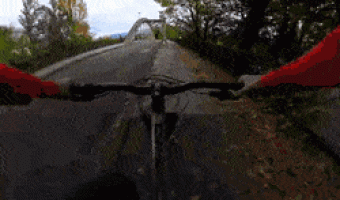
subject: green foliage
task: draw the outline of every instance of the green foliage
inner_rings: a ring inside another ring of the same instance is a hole
[[[231,36],[225,36],[223,37],[222,37],[218,40],[220,41],[225,45],[232,49],[236,51],[239,50],[239,45],[241,41],[241,40],[235,37]]]
[[[155,2],[160,4],[162,8],[163,7],[169,7],[170,5],[174,5],[173,4],[171,0],[155,0]]]
[[[181,37],[183,33],[178,27],[174,26],[172,26],[166,25],[166,37],[167,39],[177,41]],[[159,29],[156,29],[152,30],[152,31],[155,37],[155,39],[161,39],[159,40],[163,39],[163,34],[161,30]]]
[[[10,64],[9,63],[9,59],[14,55],[10,52],[15,48],[16,44],[15,40],[11,37],[13,31],[10,29],[0,29],[0,63]]]
[[[106,46],[115,44],[123,41],[124,40],[112,39],[106,39],[95,41],[93,41],[92,37],[86,37],[81,34],[77,34],[73,32],[68,36],[70,36],[70,40],[60,41],[60,38],[55,38],[46,48],[42,48],[39,42],[29,42],[23,37],[16,42],[9,39],[0,40],[6,42],[4,46],[8,49],[1,54],[1,58],[5,58],[5,61],[1,61],[1,63],[5,63],[9,65],[17,68],[21,70],[29,73],[33,73],[43,68],[66,58],[77,55],[90,50]],[[23,53],[17,54],[10,53],[14,47],[17,48],[21,48],[28,47],[32,55],[28,57],[24,50]]]
[[[199,54],[202,58],[206,59],[217,65],[221,66],[222,68],[228,70],[229,72],[231,68],[235,68],[236,62],[235,58],[239,56],[240,53],[237,52],[233,50],[226,45],[225,46],[217,45],[217,43],[213,43],[210,41],[202,41],[202,39],[197,36],[198,35],[193,32],[185,32],[187,33],[183,33],[181,37],[182,37],[179,41],[180,45],[188,48]]]
[[[52,43],[47,47],[43,49],[39,49],[37,44],[32,44],[30,47],[33,56],[27,56],[24,54],[15,55],[9,60],[9,64],[19,69],[27,72],[32,73],[43,68],[59,61],[65,59],[65,57],[69,57],[73,56],[95,49],[109,45],[111,45],[121,42],[116,39],[104,39],[96,41],[92,41],[91,38],[87,38],[82,35],[76,35],[78,34],[72,36],[70,40],[68,40],[64,43],[56,41]]]
[[[39,65],[47,63],[46,65],[48,65],[52,59],[49,59],[51,56],[48,50],[46,49],[40,49],[39,44],[37,43],[32,43],[34,44],[30,44],[29,50],[30,49],[32,55],[28,57],[25,53],[21,54],[11,54],[13,55],[9,60],[9,65],[17,68],[21,70],[29,73],[34,71]]]
[[[161,29],[156,29],[152,30],[152,31],[155,37],[155,39],[163,39],[163,36],[161,31],[159,30]]]
[[[17,48],[22,49],[29,46],[30,44],[30,38],[26,35],[21,35],[18,41],[17,42]]]
[[[266,44],[262,43],[257,43],[252,47],[252,51],[251,53],[253,57],[253,59],[251,63],[251,67],[260,66],[262,66],[262,70],[265,71],[267,71],[271,69],[275,69],[278,67],[277,62],[270,52],[270,46]]]
[[[245,74],[249,74],[252,70],[251,66],[255,68],[256,64],[264,62],[263,59],[270,59],[263,52],[259,52],[258,55],[254,55],[254,53],[239,48],[240,40],[231,36],[226,36],[218,40],[224,45],[217,44],[218,42],[211,40],[203,41],[201,37],[198,37],[195,32],[187,32],[182,34],[182,38],[180,41],[181,45],[191,49],[199,54],[202,58],[206,59],[219,66],[223,69],[228,71],[234,76],[239,76]],[[260,46],[258,48],[264,48],[266,47]],[[260,54],[263,57],[259,57]],[[259,63],[253,62],[255,61]]]
[[[238,70],[240,75],[250,73],[253,67],[260,65],[264,71],[281,67],[281,60],[285,63],[291,62],[304,54],[301,47],[311,48],[320,41],[331,31],[335,28],[334,18],[333,14],[335,10],[334,6],[326,7],[328,6],[320,7],[322,1],[270,1],[264,14],[272,17],[272,19],[266,18],[264,23],[257,22],[266,26],[280,26],[279,35],[283,37],[275,36],[276,42],[273,49],[267,41],[258,41],[248,38],[253,38],[256,36],[246,33],[259,33],[253,29],[263,28],[257,25],[251,26],[247,23],[247,27],[254,27],[242,34],[242,31],[232,36],[223,37],[218,39],[219,45],[231,50],[234,56],[232,63],[228,63]],[[190,33],[190,37],[182,38],[183,43],[187,43],[186,46],[196,50],[201,49],[201,55],[207,55],[203,48],[212,53],[211,46],[202,47],[203,29],[199,22],[195,25],[199,25],[197,30],[193,27],[196,31],[199,30],[196,37],[194,33]],[[189,1],[193,3],[194,8],[197,2],[196,15],[200,15],[208,17],[213,12],[208,6],[196,1]],[[304,22],[303,28],[298,36],[297,27],[299,19]],[[167,3],[167,1],[158,0],[157,2],[161,3],[166,7],[171,8],[172,3]],[[225,60],[217,58],[222,56],[218,54],[209,56],[211,60]],[[217,43],[216,38],[208,36],[208,43]],[[250,0],[248,7],[259,6]],[[167,38],[176,37],[174,34],[167,32]],[[238,48],[243,41],[243,47],[247,47],[247,50]],[[246,25],[244,23],[240,23],[238,27]],[[224,62],[218,62],[222,65],[226,65]],[[158,38],[162,38],[161,33]],[[235,38],[244,38],[242,40]],[[225,54],[226,57],[231,56]],[[303,37],[307,40],[302,40]],[[323,23],[322,25],[317,23]]]
[[[166,31],[166,35],[167,39],[174,40],[178,40],[179,38],[182,34],[182,33],[179,28],[175,26],[174,27],[172,26],[168,26],[167,24]]]
[[[69,53],[74,54],[79,53],[77,52],[83,51],[83,47],[84,47],[88,46],[91,42],[91,39],[89,38],[87,38],[81,34],[71,34],[71,36],[70,40],[68,40],[67,39],[66,44],[68,48],[66,49]]]

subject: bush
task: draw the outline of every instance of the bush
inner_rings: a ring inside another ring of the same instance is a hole
[[[223,68],[231,72],[234,77],[238,77],[242,75],[249,74],[256,75],[260,74],[264,71],[268,71],[274,69],[281,67],[275,57],[271,55],[269,46],[265,44],[260,42],[256,44],[252,47],[251,51],[244,50],[239,48],[240,40],[231,35],[218,38],[218,40],[208,39],[211,37],[209,36],[207,41],[203,41],[202,39],[192,32],[187,32],[184,34],[182,34],[182,39],[178,41],[180,45],[184,46],[193,50],[197,53],[202,57]],[[258,71],[259,66],[261,67],[261,71]]]
[[[182,39],[180,41],[180,45],[187,47],[197,52],[200,56],[225,69],[231,72],[233,76],[239,76],[249,72],[250,71],[249,67],[249,63],[251,63],[252,55],[248,53],[237,48],[238,42],[237,40],[231,37],[224,39],[223,42],[224,45],[219,45],[211,40],[206,41],[202,41],[202,39],[192,32],[188,32],[182,35]]]
[[[81,34],[70,34],[70,39],[62,42],[56,39],[56,40],[51,42],[45,47],[41,46],[40,42],[35,42],[27,41],[27,38],[22,37],[17,41],[13,40],[9,37],[10,31],[1,29],[0,36],[0,62],[4,63],[17,68],[23,71],[28,73],[32,73],[47,66],[71,56],[77,55],[85,52],[91,50],[109,45],[113,45],[117,43],[122,42],[122,39],[105,39],[94,41],[92,37],[86,37]],[[12,50],[18,48],[25,48],[25,46],[29,48],[32,55],[28,57],[25,53],[21,54],[10,53]]]
[[[14,56],[13,55],[11,52],[15,47],[16,45],[16,41],[11,37],[12,33],[12,30],[8,28],[0,28],[0,63],[10,64],[9,63],[9,59]]]
[[[153,32],[154,36],[155,34],[155,39],[159,39],[157,40],[162,39],[163,39],[163,36],[160,30],[161,29],[157,29],[153,30]]]
[[[252,51],[251,54],[253,54],[253,58],[251,63],[251,67],[253,68],[257,66],[261,66],[261,71],[265,72],[266,71],[271,71],[271,70],[279,68],[280,66],[278,62],[274,56],[270,53],[270,46],[262,43],[257,43],[252,47]]]

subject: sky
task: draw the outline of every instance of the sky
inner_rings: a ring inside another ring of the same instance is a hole
[[[83,0],[83,2],[87,4],[87,16],[86,20],[90,26],[90,33],[94,33],[96,38],[112,34],[128,32],[135,22],[140,18],[159,19],[159,11],[166,10],[163,8],[153,0]],[[22,15],[21,11],[23,8],[22,0],[0,0],[0,26],[8,26],[12,25],[16,28],[23,28],[19,21],[19,15]],[[38,0],[38,3],[46,6],[52,8],[48,0]],[[143,26],[143,28],[148,28],[147,26]]]
[[[159,19],[159,11],[166,10],[163,8],[153,0],[83,0],[83,2],[87,4],[87,16],[86,20],[90,26],[90,33],[93,33],[95,38],[106,36],[113,34],[125,33],[129,31],[135,22],[140,18]],[[16,28],[23,28],[19,22],[19,15],[22,15],[21,11],[23,8],[22,0],[0,0],[0,26],[8,26],[12,25]],[[39,3],[51,8],[49,1],[51,0],[38,0]],[[149,28],[146,25],[141,28]],[[299,24],[300,29],[302,24]]]

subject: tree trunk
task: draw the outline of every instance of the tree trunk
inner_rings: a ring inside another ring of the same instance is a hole
[[[249,14],[245,20],[244,27],[245,25],[245,31],[244,31],[238,35],[238,38],[241,39],[240,47],[241,49],[250,50],[251,48],[259,38],[259,34],[258,33],[261,28],[264,27],[265,13],[265,9],[268,7],[270,0],[265,0],[257,1],[253,0],[250,3],[251,10],[250,10]]]

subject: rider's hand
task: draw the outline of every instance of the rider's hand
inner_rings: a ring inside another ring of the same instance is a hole
[[[1,83],[0,86],[0,105],[29,105],[32,100],[32,98],[27,94],[15,93],[13,87],[9,86],[9,84],[5,83]]]
[[[248,85],[247,85],[239,91],[238,90],[238,95],[241,96],[254,97],[260,95],[265,95],[267,90],[266,89],[266,88],[261,87],[261,80],[260,80]]]
[[[239,79],[239,82],[241,82],[245,83],[245,88],[244,86],[241,90],[234,92],[234,95],[240,97],[240,96],[244,96],[251,97],[259,95],[266,95],[268,92],[269,87],[262,87],[261,82],[261,76],[248,76],[250,77],[244,76]]]
[[[58,87],[61,92],[60,92],[56,94],[51,95],[47,95],[43,93],[42,94],[40,97],[41,98],[49,98],[62,100],[66,100],[70,99],[70,94],[69,87],[66,85],[64,85],[58,84]]]

